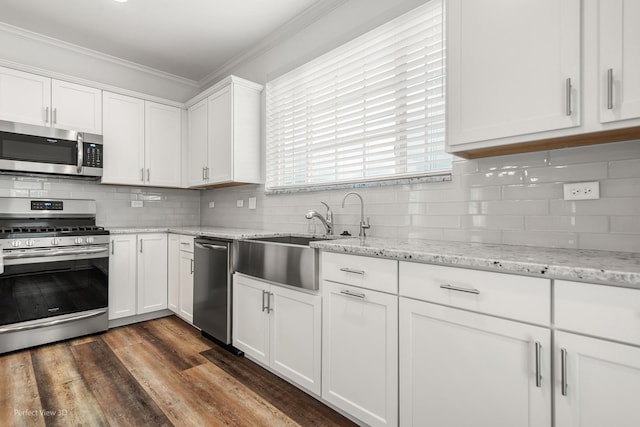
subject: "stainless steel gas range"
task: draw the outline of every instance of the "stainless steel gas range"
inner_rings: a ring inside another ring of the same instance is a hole
[[[48,343],[103,331],[108,328],[108,292],[109,232],[96,225],[96,206],[94,200],[55,200],[16,198],[0,198],[0,353]]]

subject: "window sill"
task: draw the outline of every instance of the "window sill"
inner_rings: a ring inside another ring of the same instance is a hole
[[[293,187],[270,189],[265,190],[265,195],[293,194],[298,193],[321,191],[365,188],[389,186],[392,185],[405,185],[426,183],[447,182],[452,180],[452,173],[444,173],[444,174],[415,177],[410,177],[380,180],[361,182],[337,183],[331,184],[321,184]]]

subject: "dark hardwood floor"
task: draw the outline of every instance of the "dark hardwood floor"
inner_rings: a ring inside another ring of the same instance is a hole
[[[199,332],[175,316],[113,329],[105,333],[12,353],[0,356],[0,426],[254,426],[354,426],[350,421],[300,390],[245,358],[232,355],[201,336]]]

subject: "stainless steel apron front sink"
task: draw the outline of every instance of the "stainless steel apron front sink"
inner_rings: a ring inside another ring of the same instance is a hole
[[[326,240],[325,238],[292,236],[258,238],[236,241],[234,271],[250,276],[286,285],[312,290],[319,290],[318,259],[319,250],[309,247],[310,241]]]

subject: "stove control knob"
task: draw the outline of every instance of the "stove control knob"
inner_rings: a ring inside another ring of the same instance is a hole
[[[78,238],[75,238],[74,242],[77,244],[81,244],[83,243],[83,239],[80,237],[76,237]]]
[[[34,246],[34,240],[32,239],[30,239],[25,242],[26,246],[30,246],[28,247]]]
[[[11,245],[14,247],[19,247],[21,245],[21,241],[17,240],[15,240],[11,242]]]
[[[92,237],[87,237],[86,239],[86,243],[89,244],[95,243],[94,242],[94,238]]]
[[[60,243],[60,239],[56,238],[53,238],[51,241],[51,245],[59,245]]]

